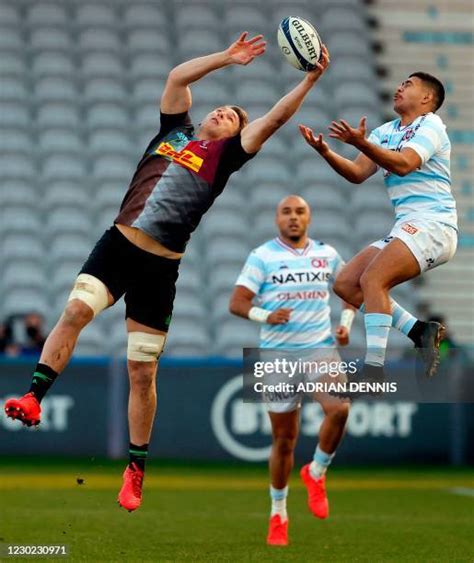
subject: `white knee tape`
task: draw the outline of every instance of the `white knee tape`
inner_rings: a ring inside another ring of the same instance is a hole
[[[76,280],[73,288],[69,296],[68,301],[75,299],[79,299],[91,307],[94,313],[94,317],[103,310],[108,307],[108,295],[106,286],[97,278],[88,274],[80,274]]]
[[[128,343],[127,358],[134,361],[149,362],[156,361],[163,351],[166,336],[159,334],[152,334],[141,332],[130,332],[128,336]]]

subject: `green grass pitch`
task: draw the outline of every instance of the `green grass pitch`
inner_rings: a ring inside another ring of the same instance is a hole
[[[213,561],[409,562],[472,562],[474,558],[474,475],[469,469],[406,468],[396,469],[372,468],[368,469],[332,468],[327,476],[331,515],[327,521],[316,520],[307,510],[305,492],[295,471],[292,477],[288,502],[291,545],[286,548],[266,547],[265,539],[269,508],[267,471],[265,467],[233,465],[191,465],[150,462],[145,480],[144,503],[138,511],[130,514],[119,508],[115,501],[125,464],[107,461],[47,460],[2,458],[0,465],[0,561],[26,560],[5,557],[5,546],[12,544],[66,544],[69,550],[68,561]]]

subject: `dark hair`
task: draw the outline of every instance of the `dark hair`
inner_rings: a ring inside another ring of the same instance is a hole
[[[236,112],[239,118],[239,132],[248,124],[249,120],[247,112],[242,108],[241,107],[232,105],[233,106],[229,106],[230,108]]]
[[[434,111],[436,112],[442,105],[444,101],[445,97],[445,89],[442,83],[439,79],[432,75],[428,73],[422,72],[415,72],[410,75],[409,78],[413,77],[417,77],[421,80],[431,88],[434,94],[435,98],[435,106]]]

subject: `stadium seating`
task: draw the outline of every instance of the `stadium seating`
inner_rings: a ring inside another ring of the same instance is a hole
[[[34,289],[41,292],[47,284],[46,276],[42,269],[38,264],[27,261],[19,261],[19,260],[7,265],[3,273],[2,288],[2,292],[6,294],[18,287],[25,288]]]
[[[127,50],[130,56],[139,56],[145,54],[153,55],[158,65],[161,57],[165,60],[167,60],[170,47],[166,35],[158,33],[157,32],[155,27],[151,29],[138,28],[140,29],[131,29],[127,36]]]
[[[8,180],[20,179],[32,180],[37,174],[37,170],[34,162],[26,160],[22,151],[20,151],[6,155],[5,154],[0,157],[0,168],[2,172],[2,177]]]
[[[21,17],[14,5],[0,4],[0,21],[3,26],[11,26],[12,28],[18,26],[21,20]]]
[[[216,13],[209,7],[202,4],[194,6],[191,3],[186,10],[179,10],[175,15],[175,21],[178,31],[186,33],[190,28],[196,28],[199,30],[209,31],[214,32],[219,26],[221,22],[220,22]]]
[[[31,137],[26,130],[23,130],[17,127],[18,128],[4,129],[4,134],[0,138],[0,150],[2,154],[7,153],[23,151],[31,151],[33,145]]]
[[[21,77],[26,75],[26,64],[24,54],[20,52],[5,52],[0,60],[0,74],[2,77],[15,76],[19,76]]]
[[[76,100],[78,95],[74,84],[69,78],[63,77],[53,77],[49,76],[37,80],[35,85],[34,94],[34,103],[53,102],[57,101],[61,102],[64,101],[68,102]]]
[[[214,344],[215,355],[227,357],[238,357],[242,355],[242,349],[255,347],[258,340],[259,326],[244,319],[231,318],[226,321],[223,320],[216,335],[215,346]]]
[[[50,102],[42,105],[37,109],[36,116],[36,120],[38,127],[43,128],[63,127],[76,129],[80,124],[81,120],[79,107],[75,103],[57,102]]]
[[[76,354],[83,356],[89,356],[104,355],[104,348],[103,344],[105,335],[99,324],[91,323],[81,332],[77,343]]]
[[[50,129],[44,128],[38,136],[39,138],[39,151],[45,156],[59,153],[73,155],[77,157],[83,157],[84,145],[81,138],[78,133],[71,129],[54,128]]]
[[[41,230],[42,224],[38,216],[37,210],[22,205],[15,207],[11,206],[4,209],[1,215],[1,221],[0,232],[5,233],[22,233],[29,234],[33,236]]]
[[[14,27],[3,27],[3,25],[0,29],[0,50],[3,52],[21,52],[25,47],[22,35],[19,30]]]
[[[169,24],[166,15],[159,5],[133,3],[135,4],[126,6],[123,14],[124,18],[123,20],[126,27],[131,30],[143,30],[148,28],[156,34],[156,30],[162,28],[164,31]]]
[[[389,207],[380,177],[368,186],[350,186],[330,170],[300,136],[296,126],[302,122],[323,133],[332,119],[346,115],[354,122],[367,110],[372,125],[381,123],[371,41],[364,5],[358,0],[323,0],[313,1],[265,0],[259,3],[206,1],[188,3],[185,10],[177,3],[108,1],[80,2],[69,0],[0,2],[0,161],[1,255],[4,266],[0,272],[0,317],[29,308],[43,311],[51,328],[62,308],[76,273],[103,230],[112,224],[138,159],[159,128],[159,99],[168,71],[183,60],[220,49],[245,29],[252,33],[264,32],[269,43],[265,57],[246,67],[231,68],[212,75],[193,87],[193,118],[198,122],[214,107],[230,101],[245,106],[252,119],[261,116],[304,75],[284,62],[275,44],[275,28],[282,18],[293,12],[316,22],[333,53],[332,67],[298,113],[229,184],[195,234],[181,265],[174,316],[166,353],[173,356],[239,355],[243,345],[256,345],[259,326],[233,317],[228,313],[228,300],[239,271],[252,248],[277,235],[274,218],[276,204],[288,193],[301,193],[315,210],[311,234],[336,246],[346,259],[358,249],[359,241],[378,238],[386,232]],[[97,319],[79,341],[78,354],[124,353],[127,335],[123,326],[124,306],[122,301]],[[355,339],[363,340],[363,328],[355,329]]]
[[[71,51],[74,45],[73,43],[72,36],[63,29],[65,28],[56,28],[48,24],[51,27],[32,28],[29,38],[29,46],[33,53],[44,50],[52,50],[66,53]]]
[[[113,29],[92,27],[94,28],[85,28],[79,35],[78,40],[80,48],[83,53],[94,52],[105,52],[116,53],[120,52],[121,46],[120,38],[117,32]]]
[[[73,76],[76,71],[71,53],[64,53],[53,51],[42,51],[33,54],[31,69],[35,80],[41,77],[66,76],[70,78]]]
[[[26,23],[32,29],[43,26],[49,26],[53,25],[63,28],[68,22],[68,15],[65,8],[59,4],[39,3],[28,8],[26,16]]]
[[[37,210],[39,206],[39,195],[36,187],[33,182],[26,181],[20,178],[16,178],[8,181],[9,189],[0,189],[0,208],[3,210],[11,205],[16,206],[31,207]]]

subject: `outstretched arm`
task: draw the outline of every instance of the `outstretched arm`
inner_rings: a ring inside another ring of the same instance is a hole
[[[338,122],[333,121],[330,130],[330,137],[352,145],[357,148],[372,161],[386,170],[400,176],[404,176],[412,172],[421,166],[422,160],[416,151],[410,148],[404,148],[399,152],[381,147],[369,141],[366,137],[366,117],[362,117],[357,128],[352,128],[346,121],[342,120]]]
[[[163,113],[172,114],[188,111],[191,107],[192,99],[189,85],[215,70],[234,64],[246,65],[253,61],[255,57],[262,55],[265,51],[266,42],[262,41],[263,35],[258,35],[247,41],[248,32],[243,32],[237,41],[232,44],[224,51],[193,59],[183,63],[173,69],[169,74],[161,100],[160,108]]]
[[[329,145],[325,142],[322,133],[315,137],[313,130],[301,124],[299,128],[302,135],[308,144],[314,148],[328,163],[335,171],[351,183],[360,184],[375,173],[377,169],[377,165],[372,160],[362,153],[361,153],[352,161],[342,156],[330,149]]]
[[[308,72],[302,81],[292,90],[277,102],[269,112],[260,118],[253,121],[242,130],[241,137],[241,143],[244,150],[248,153],[254,153],[258,151],[264,142],[294,115],[301,105],[305,97],[328,67],[330,61],[328,52],[325,46],[323,46],[323,56],[321,62],[316,64],[316,69]]]

